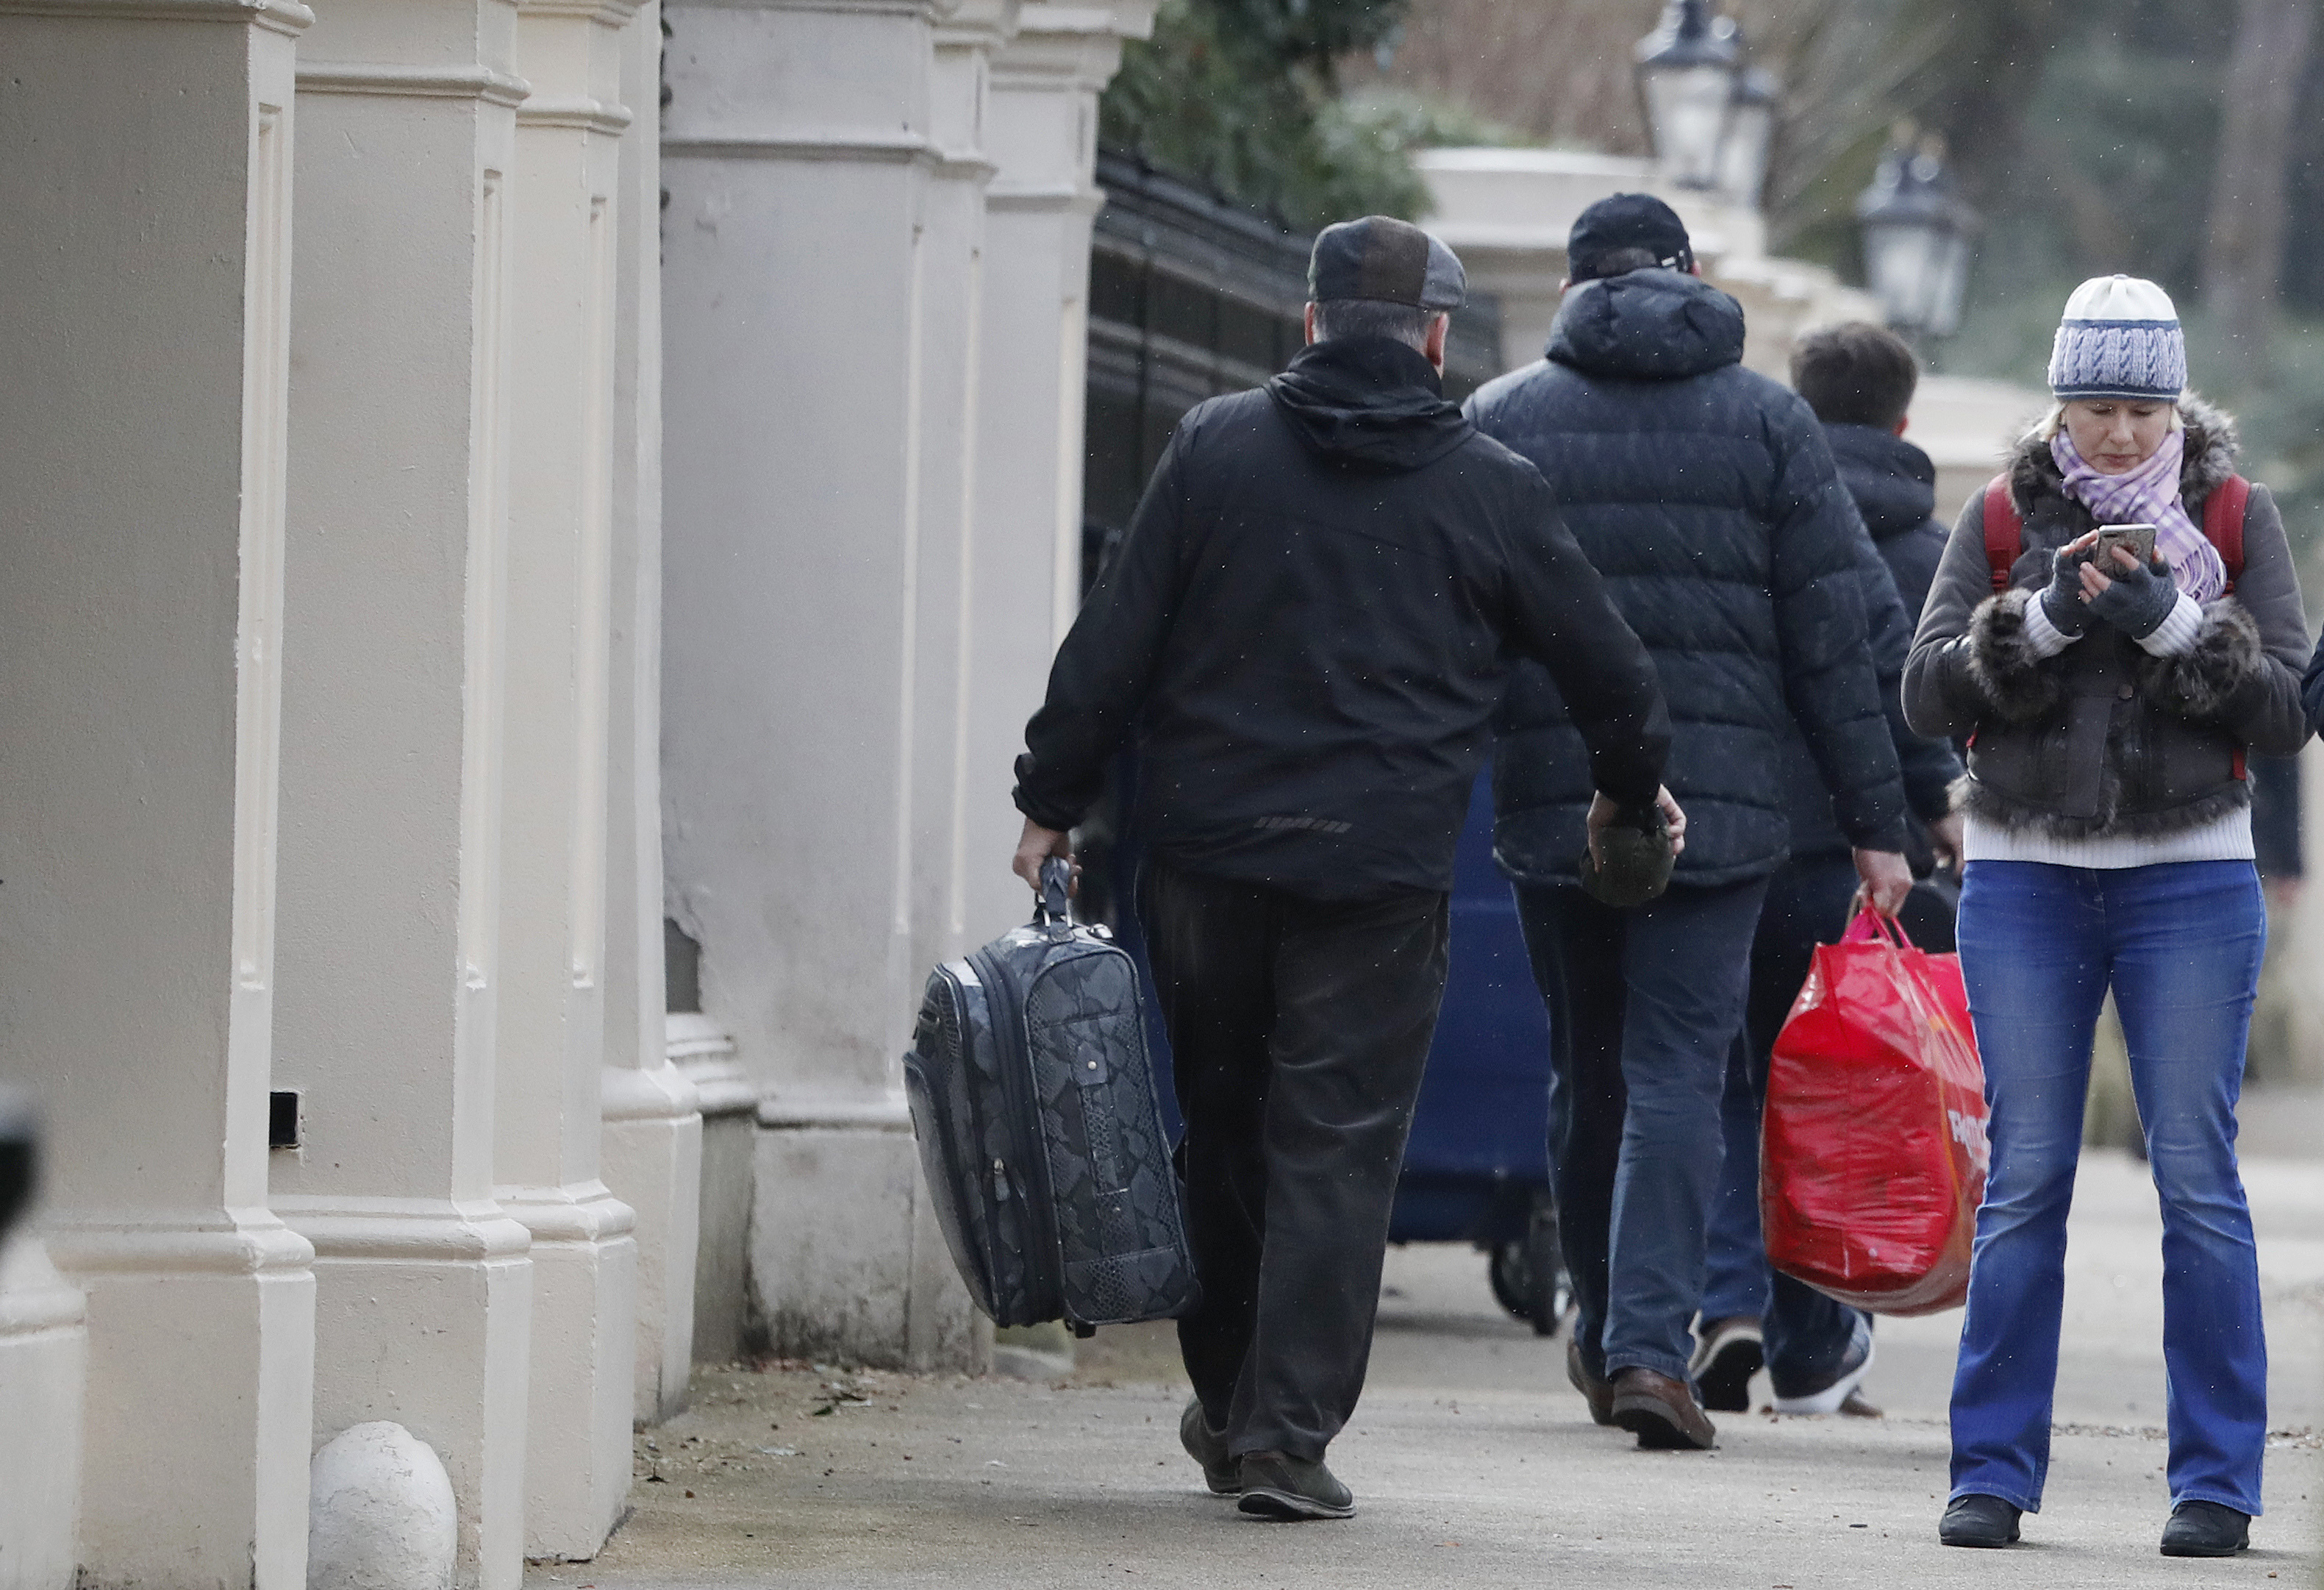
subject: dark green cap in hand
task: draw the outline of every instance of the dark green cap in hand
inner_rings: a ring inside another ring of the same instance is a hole
[[[1581,882],[1585,893],[1602,903],[1620,910],[1641,905],[1659,897],[1666,890],[1674,869],[1675,853],[1669,834],[1668,820],[1659,804],[1651,803],[1641,809],[1624,809],[1602,831],[1599,842],[1604,863],[1602,869],[1585,846],[1581,869]]]

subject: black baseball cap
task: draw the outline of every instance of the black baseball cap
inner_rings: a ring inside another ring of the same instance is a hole
[[[1458,258],[1446,245],[1417,226],[1392,217],[1371,216],[1326,227],[1317,236],[1312,252],[1308,278],[1310,300],[1320,302],[1347,300],[1370,300],[1398,303],[1430,312],[1449,311],[1465,301],[1465,273]]]
[[[1622,272],[1602,268],[1611,256],[1621,251],[1643,250],[1660,266],[1686,272],[1695,263],[1689,236],[1678,215],[1664,200],[1648,194],[1618,193],[1591,204],[1579,217],[1569,233],[1567,277],[1577,282]]]

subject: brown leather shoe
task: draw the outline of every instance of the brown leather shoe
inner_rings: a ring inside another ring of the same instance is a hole
[[[1715,1427],[1698,1405],[1684,1383],[1643,1367],[1634,1366],[1623,1369],[1612,1378],[1612,1422],[1637,1436],[1641,1449],[1705,1450],[1715,1445]]]
[[[1614,1425],[1613,1403],[1614,1392],[1612,1384],[1606,1380],[1590,1375],[1583,1364],[1577,1341],[1569,1334],[1566,1353],[1566,1372],[1570,1383],[1584,1396],[1593,1422],[1602,1428]]]

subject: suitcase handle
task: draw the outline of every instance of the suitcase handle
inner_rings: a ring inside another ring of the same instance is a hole
[[[1069,927],[1073,920],[1070,903],[1071,864],[1065,859],[1053,856],[1044,860],[1040,869],[1041,884],[1038,893],[1034,922],[1036,926]]]

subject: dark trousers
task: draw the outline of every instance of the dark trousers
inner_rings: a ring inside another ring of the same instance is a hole
[[[1723,1161],[1721,1099],[1729,1049],[1743,1021],[1749,947],[1767,882],[1763,878],[1716,889],[1673,886],[1661,899],[1628,911],[1602,906],[1573,885],[1519,886],[1520,923],[1550,1016],[1552,1060],[1550,1150],[1561,1232],[1579,1310],[1575,1338],[1585,1369],[1609,1376],[1634,1365],[1684,1381],[1692,1347],[1690,1327],[1703,1286],[1706,1221]]]
[[[1445,982],[1449,929],[1447,896],[1425,891],[1355,902],[1314,901],[1268,887],[1199,875],[1155,857],[1142,869],[1138,904],[1172,1051],[1175,1086],[1186,1129],[1180,1151],[1189,1228],[1203,1299],[1178,1325],[1184,1362],[1208,1420],[1236,1454],[1274,1450],[1316,1461],[1350,1417],[1361,1391],[1372,1337],[1389,1217],[1406,1137]]]
[[[1753,942],[1745,1031],[1732,1049],[1723,1102],[1726,1151],[1721,1189],[1711,1216],[1706,1281],[1700,1309],[1706,1320],[1747,1316],[1762,1317],[1770,1380],[1778,1396],[1807,1395],[1832,1382],[1854,1345],[1860,1314],[1788,1276],[1770,1271],[1764,1249],[1759,1214],[1759,1146],[1773,1045],[1808,975],[1816,945],[1838,940],[1858,881],[1852,858],[1843,853],[1794,859],[1773,877]]]

